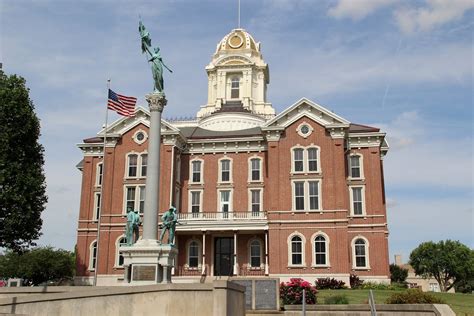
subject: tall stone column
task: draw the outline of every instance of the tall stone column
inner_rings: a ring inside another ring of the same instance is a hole
[[[160,154],[161,132],[161,117],[163,109],[167,102],[167,101],[163,93],[151,93],[146,95],[146,99],[149,105],[150,111],[150,125],[148,143],[148,159],[146,185],[145,205],[144,209],[143,228],[143,240],[157,240],[158,217],[159,207],[159,195],[160,189],[159,185],[160,173]]]

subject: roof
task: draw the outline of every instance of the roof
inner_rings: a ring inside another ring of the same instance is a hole
[[[92,138],[87,138],[82,141],[85,143],[99,143],[104,141],[105,140],[101,137],[90,137]]]
[[[349,127],[349,132],[378,132],[381,130],[378,128],[359,124],[351,123]]]
[[[262,134],[260,127],[258,127],[247,129],[231,131],[214,131],[205,129],[198,127],[183,127],[179,129],[184,136],[189,139],[217,138],[241,137],[250,136],[261,136]]]

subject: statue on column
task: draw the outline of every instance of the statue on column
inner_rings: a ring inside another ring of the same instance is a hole
[[[154,92],[163,93],[164,89],[163,70],[163,66],[172,73],[172,70],[167,67],[163,62],[160,52],[160,48],[158,46],[153,49],[152,47],[150,34],[145,28],[145,27],[141,21],[139,23],[139,30],[141,38],[141,43],[142,53],[148,53],[149,57],[148,61],[151,62],[151,65],[154,82]]]
[[[175,207],[171,207],[168,211],[163,214],[162,219],[162,231],[160,237],[160,243],[163,243],[163,238],[166,232],[167,230],[168,232],[168,244],[173,245],[174,245],[174,238],[176,225],[178,221],[177,218],[177,211]]]

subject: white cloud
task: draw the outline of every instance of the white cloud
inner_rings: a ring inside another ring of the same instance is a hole
[[[373,13],[377,10],[384,7],[388,6],[396,2],[396,0],[360,0],[356,1],[352,0],[339,0],[339,2],[328,10],[328,15],[338,19],[345,18],[350,18],[355,21],[360,20]]]
[[[426,0],[426,5],[428,6],[417,8],[400,8],[394,12],[394,17],[400,29],[407,34],[419,31],[426,32],[447,23],[461,19],[466,11],[474,8],[474,2],[471,0],[452,0],[448,1],[444,0]]]

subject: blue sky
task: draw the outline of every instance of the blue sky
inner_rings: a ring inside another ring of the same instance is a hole
[[[358,0],[311,1],[305,0],[241,0],[241,25],[262,43],[263,56],[270,67],[269,99],[278,113],[302,97],[306,97],[330,109],[352,122],[378,126],[387,132],[391,148],[384,161],[390,235],[389,246],[391,255],[401,253],[406,261],[411,250],[424,241],[451,238],[474,247],[473,190],[473,48],[474,6],[470,0]],[[81,174],[74,166],[81,160],[81,151],[74,145],[84,138],[94,136],[104,122],[107,78],[112,78],[112,88],[121,93],[139,97],[139,105],[145,106],[144,95],[152,89],[151,73],[140,47],[137,27],[139,14],[152,35],[153,42],[161,47],[164,60],[175,72],[164,76],[168,101],[164,117],[193,116],[207,98],[207,77],[204,69],[221,38],[237,25],[237,0],[213,1],[140,1],[2,0],[0,4],[0,58],[5,72],[19,74],[26,78],[42,127],[41,143],[45,146],[46,172],[49,202],[43,216],[43,235],[38,243],[72,250],[75,244],[80,192]]]

